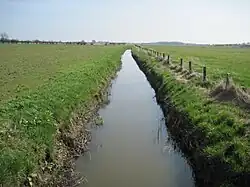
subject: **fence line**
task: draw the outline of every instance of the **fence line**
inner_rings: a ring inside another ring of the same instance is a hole
[[[166,55],[167,54],[163,52],[159,52],[153,49],[148,48],[140,46],[141,45],[134,45],[140,50],[142,50],[149,54],[150,56],[154,55],[159,58],[159,60],[167,63],[168,65],[171,64],[170,54]],[[207,82],[207,68],[206,66],[202,66],[198,64],[194,63],[197,65],[201,67],[202,75],[202,80],[203,82]],[[192,65],[193,64],[191,60],[189,61],[188,62],[188,69],[189,73],[194,73]],[[230,78],[230,73],[227,73],[226,76],[225,80],[226,84],[226,90],[229,84]],[[180,58],[179,66],[182,71],[184,69],[183,66],[184,63],[183,58]],[[166,57],[167,55],[167,59]]]

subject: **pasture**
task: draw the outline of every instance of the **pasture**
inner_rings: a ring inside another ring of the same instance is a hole
[[[227,73],[229,73],[233,80],[238,84],[245,87],[250,88],[250,76],[249,72],[250,64],[250,48],[234,48],[228,47],[198,46],[155,46],[144,46],[155,50],[159,52],[163,52],[170,56],[172,62],[179,63],[181,58],[183,58],[183,66],[188,69],[188,62],[191,60],[194,71],[201,72],[204,65],[207,67],[207,73],[208,79],[218,82],[222,79],[224,79]]]

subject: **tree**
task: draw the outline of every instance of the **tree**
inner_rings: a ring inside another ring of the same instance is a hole
[[[83,39],[81,42],[81,45],[86,45],[86,43]]]
[[[93,45],[97,42],[95,40],[92,40],[91,45]]]
[[[16,44],[20,41],[17,39],[10,39],[9,42],[13,44]]]
[[[0,40],[2,43],[7,42],[9,38],[7,34],[8,33],[1,33],[0,36]]]
[[[41,42],[37,39],[32,41],[32,42],[36,44],[39,44]]]

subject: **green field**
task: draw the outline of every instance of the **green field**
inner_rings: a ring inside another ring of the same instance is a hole
[[[23,184],[28,175],[39,170],[40,165],[44,160],[47,153],[53,158],[54,138],[57,129],[62,128],[59,124],[68,124],[72,113],[76,110],[80,110],[84,113],[87,105],[91,105],[91,102],[104,86],[111,77],[116,71],[120,64],[120,58],[125,49],[125,46],[95,46],[53,45],[0,45],[0,99],[0,156],[0,185],[15,186]]]
[[[76,69],[85,68],[89,65],[83,62],[99,61],[106,53],[108,54],[118,49],[119,51],[119,47],[109,46],[96,46],[52,45],[0,45],[0,102],[7,99],[12,98],[21,94],[26,91],[34,90],[43,85],[45,82],[52,81],[57,78]]]
[[[241,48],[219,47],[212,47],[184,46],[144,46],[150,48],[151,48],[159,52],[163,52],[170,55],[172,61],[179,62],[182,57],[184,61],[184,67],[188,68],[188,61],[192,61],[193,65],[193,69],[198,72],[202,72],[202,66],[206,65],[207,69],[207,73],[208,79],[218,81],[225,77],[227,73],[230,73],[234,81],[240,85],[245,87],[250,88],[250,76],[249,72],[250,64],[250,48]]]

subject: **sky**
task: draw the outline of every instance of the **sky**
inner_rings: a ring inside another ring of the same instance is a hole
[[[28,39],[72,41],[77,41],[81,40],[90,41],[94,39],[98,41],[144,42],[161,41],[176,41],[196,43],[235,43],[250,42],[250,0],[149,0],[0,0],[0,33],[5,32],[12,38],[16,38],[25,40]]]

